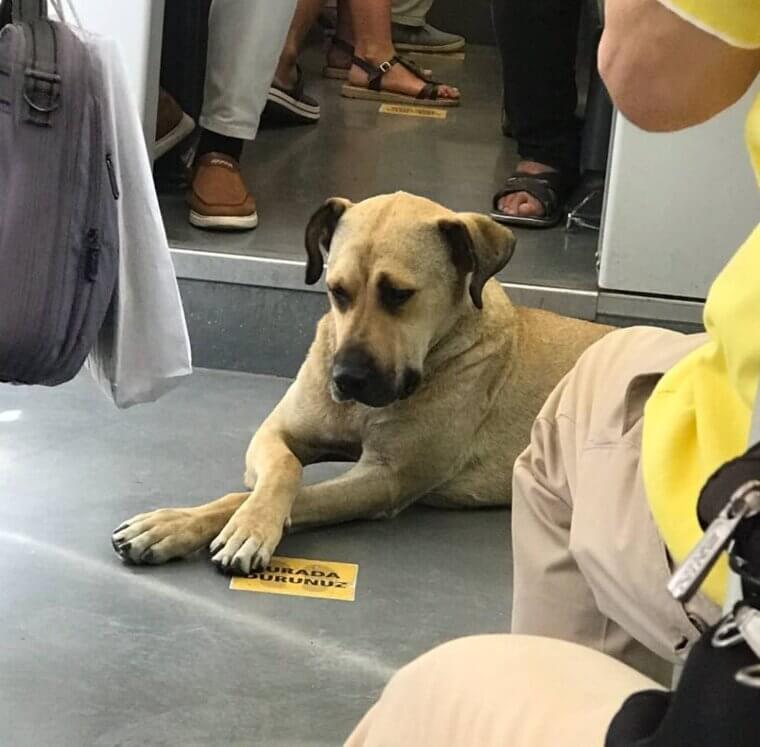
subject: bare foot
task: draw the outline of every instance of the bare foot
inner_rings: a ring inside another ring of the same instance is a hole
[[[498,202],[498,210],[508,215],[531,217],[543,217],[545,212],[543,204],[532,195],[526,192],[515,192],[501,198]],[[520,161],[515,170],[534,175],[550,172],[556,172],[556,170],[548,165],[533,161]]]
[[[400,64],[395,64],[383,75],[381,83],[382,90],[416,97],[427,84],[426,80],[418,77],[412,72]],[[362,87],[368,87],[368,74],[356,65],[352,65],[349,72],[348,80],[351,85]],[[395,53],[392,49],[389,54],[380,54],[366,53],[357,48],[356,56],[365,60],[373,65],[379,65],[383,62],[390,60]],[[459,88],[442,84],[438,86],[438,98],[459,99],[460,95]]]

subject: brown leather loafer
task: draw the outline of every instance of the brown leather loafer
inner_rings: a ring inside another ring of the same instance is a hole
[[[154,158],[158,159],[181,142],[191,134],[195,128],[195,122],[189,115],[184,112],[174,98],[163,89],[160,88],[157,114],[156,137],[154,148]]]
[[[211,152],[200,157],[196,161],[191,189],[188,195],[188,201],[190,208],[190,223],[198,228],[223,230],[249,230],[257,227],[258,219],[254,198],[247,189],[236,160],[227,154]]]

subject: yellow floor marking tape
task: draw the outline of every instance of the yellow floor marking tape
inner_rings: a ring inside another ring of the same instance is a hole
[[[431,119],[446,119],[447,113],[446,109],[398,104],[383,103],[378,110],[382,113],[419,117]]]
[[[273,557],[266,570],[254,573],[251,578],[233,577],[230,583],[230,589],[235,590],[320,598],[352,602],[355,598],[355,588],[358,571],[358,564],[297,558]]]

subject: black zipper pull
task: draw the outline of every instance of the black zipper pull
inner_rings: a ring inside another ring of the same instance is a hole
[[[94,281],[98,272],[100,252],[101,249],[98,230],[93,228],[88,230],[85,239],[85,246],[87,253],[85,263],[85,275],[88,281]]]
[[[111,189],[114,199],[118,200],[120,195],[114,166],[110,152],[105,157],[108,175]]]

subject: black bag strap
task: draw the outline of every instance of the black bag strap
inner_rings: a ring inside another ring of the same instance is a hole
[[[0,6],[0,26],[10,22],[14,23],[29,22],[42,18],[47,18],[48,14],[47,0],[4,0]]]
[[[755,747],[758,743],[758,715],[760,711],[760,665],[755,645],[750,646],[738,622],[740,611],[754,616],[760,608],[760,514],[747,515],[735,529],[729,555],[731,567],[741,576],[744,597],[735,607],[734,612],[704,634],[691,651],[677,686],[673,692],[645,691],[633,694],[613,718],[604,747]],[[760,443],[749,448],[745,453],[722,466],[708,480],[699,495],[698,517],[703,529],[712,522],[741,487],[760,478]]]
[[[40,126],[51,126],[53,113],[61,106],[61,80],[58,69],[58,45],[56,25],[49,20],[28,23],[23,23],[27,41],[27,66],[25,71],[24,100],[27,106],[25,121]]]
[[[708,480],[702,489],[699,497],[697,509],[699,522],[703,529],[711,523],[726,504],[728,497],[741,486],[752,480],[760,480],[760,442],[749,448],[745,453],[721,466]],[[760,610],[760,514],[746,519],[738,526],[734,536],[734,546],[730,557],[731,567],[741,578],[745,601]]]
[[[30,22],[42,18],[47,18],[48,14],[47,0],[11,0],[12,14],[12,18],[14,22]]]
[[[760,712],[760,690],[741,684],[735,675],[757,664],[757,657],[744,641],[722,649],[712,644],[718,626],[708,630],[695,644],[691,651],[675,691],[640,691],[627,699],[613,719],[606,736],[605,747],[755,747],[758,743],[758,716]]]

